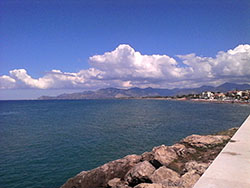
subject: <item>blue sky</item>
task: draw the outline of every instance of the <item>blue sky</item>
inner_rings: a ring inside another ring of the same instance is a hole
[[[218,1],[208,1],[156,0],[152,1],[144,0],[135,0],[71,1],[57,1],[53,0],[47,1],[29,1],[1,0],[0,5],[1,12],[0,33],[1,38],[0,51],[0,93],[0,99],[6,99],[17,91],[24,92],[24,98],[32,98],[44,93],[51,94],[66,91],[95,89],[112,86],[124,88],[136,86],[141,87],[153,86],[165,88],[182,87],[186,86],[191,87],[199,86],[204,84],[213,85],[228,81],[249,83],[249,71],[241,72],[249,65],[250,23],[250,2],[245,0],[239,1],[224,0]],[[225,63],[226,59],[232,59],[232,55],[226,58],[222,57],[217,58],[219,51],[223,51],[226,56],[229,49],[236,50],[233,54],[234,61]],[[206,73],[203,78],[197,75],[205,74],[198,69],[202,62]],[[166,59],[159,57],[150,57],[154,54],[165,55],[173,60]],[[238,71],[234,69],[229,71],[227,65],[240,67]],[[187,81],[191,70],[194,75],[192,81]],[[246,60],[238,65],[240,55]],[[176,69],[177,67],[187,68],[191,67],[189,72],[185,69]],[[239,77],[232,80],[230,73]],[[125,66],[129,66],[137,72],[132,72]],[[106,52],[114,52],[109,56],[104,56]],[[144,65],[138,63],[142,56]],[[120,44],[128,44],[119,48]],[[175,70],[169,70],[175,65]],[[194,53],[192,57],[186,55]],[[135,55],[138,51],[141,56]],[[118,74],[112,74],[112,70]],[[102,56],[101,60],[96,57]],[[14,70],[21,70],[10,73]]]

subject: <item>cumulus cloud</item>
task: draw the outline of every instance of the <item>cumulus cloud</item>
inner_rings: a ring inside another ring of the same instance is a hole
[[[16,80],[10,77],[10,76],[2,75],[4,76],[0,76],[0,89],[10,89],[15,87]]]
[[[218,52],[215,58],[207,57],[201,57],[194,55],[196,54],[180,55],[178,56],[183,62],[186,65],[190,68],[190,72],[189,72],[187,77],[196,81],[200,81],[204,80],[204,82],[241,82],[250,83],[250,45],[240,45],[235,48],[229,50],[226,52],[222,51]]]
[[[214,58],[210,57],[200,57],[195,54],[179,55],[174,58],[167,55],[144,55],[139,52],[134,50],[130,45],[123,44],[118,46],[115,50],[100,55],[96,55],[89,58],[89,63],[91,68],[74,73],[63,72],[59,70],[52,70],[40,78],[32,78],[25,69],[19,69],[11,70],[9,75],[4,75],[0,76],[0,89],[23,88],[37,88],[41,89],[60,88],[75,88],[94,89],[108,87],[118,87],[122,88],[137,87],[158,87],[162,88],[185,87],[197,87],[205,84],[210,85],[217,85],[226,82],[233,82],[250,83],[250,45],[240,45],[233,49],[231,49],[226,52],[218,52]]]
[[[128,45],[122,45],[118,46],[114,51],[105,53],[104,55],[97,55],[89,58],[89,62],[95,69],[99,69],[103,72],[102,76],[106,79],[110,79],[117,78],[127,81],[131,79],[135,80],[162,79],[164,76],[164,79],[170,79],[173,77],[180,77],[183,73],[181,69],[177,67],[178,64],[176,60],[166,55],[143,55],[139,52],[136,52],[133,48]]]

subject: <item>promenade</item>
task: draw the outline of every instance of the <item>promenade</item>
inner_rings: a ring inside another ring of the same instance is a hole
[[[205,172],[198,181],[193,188],[250,188],[250,114],[248,117],[228,143]]]

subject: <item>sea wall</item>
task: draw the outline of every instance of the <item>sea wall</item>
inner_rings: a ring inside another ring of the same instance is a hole
[[[250,188],[250,116],[249,116],[234,135],[229,142],[223,149],[206,171],[203,175],[195,185],[194,188],[203,188],[205,187],[220,188],[224,187],[229,188]]]
[[[237,130],[237,128],[233,128],[226,131],[218,133],[214,135],[192,135],[185,138],[171,146],[167,146],[163,145],[155,147],[150,152],[146,152],[140,155],[129,155],[119,160],[112,161],[92,170],[87,171],[83,171],[67,181],[61,188],[128,188],[132,187],[139,188],[192,188],[197,181],[224,147]]]

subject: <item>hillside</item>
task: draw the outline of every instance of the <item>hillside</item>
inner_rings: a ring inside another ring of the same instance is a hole
[[[225,83],[221,85],[216,87],[210,86],[204,86],[197,88],[188,88],[182,89],[178,88],[172,89],[147,88],[139,88],[135,87],[135,88],[126,89],[110,88],[100,89],[96,91],[87,91],[76,93],[67,94],[63,94],[56,96],[42,96],[37,99],[42,100],[54,100],[75,99],[104,99],[125,98],[150,97],[155,96],[171,96],[189,94],[197,94],[206,91],[224,92],[234,90],[243,90],[250,89],[250,85],[248,84],[239,84],[229,83]]]

